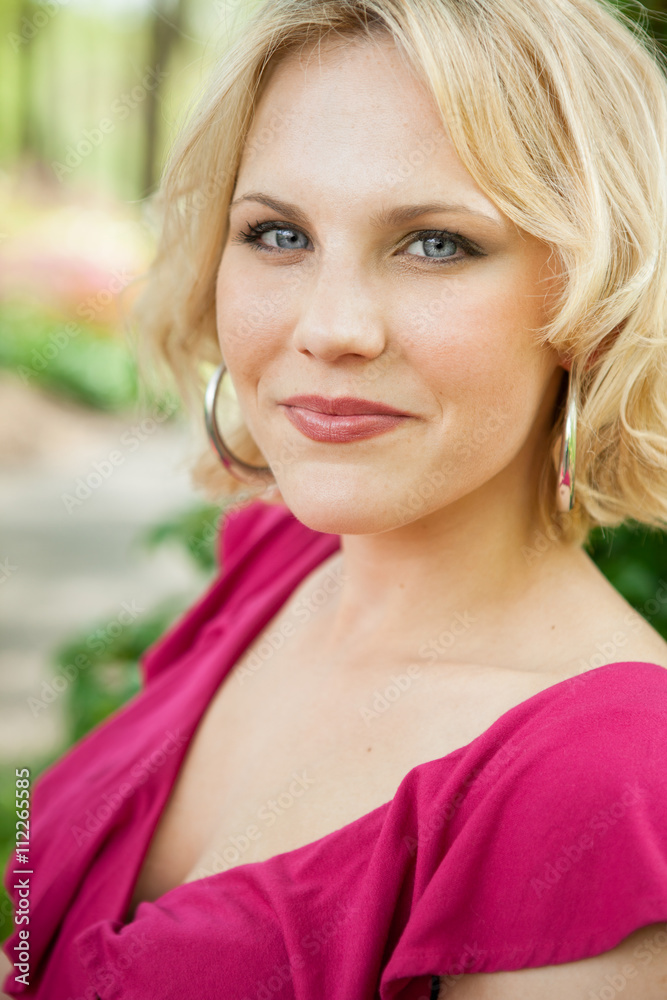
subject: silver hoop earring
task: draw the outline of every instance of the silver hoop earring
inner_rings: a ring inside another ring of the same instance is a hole
[[[224,441],[218,427],[215,414],[218,395],[223,376],[226,370],[226,366],[223,362],[211,376],[206,389],[204,401],[204,412],[206,429],[210,440],[228,472],[238,480],[247,485],[264,484],[265,487],[274,486],[275,482],[272,471],[268,466],[257,467],[245,462],[233,454]]]
[[[568,390],[565,408],[560,458],[558,469],[557,490],[556,504],[559,512],[569,512],[574,504],[576,455],[577,411],[573,375],[570,369],[568,384]]]

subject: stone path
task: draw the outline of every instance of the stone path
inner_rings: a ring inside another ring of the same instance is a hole
[[[111,621],[121,612],[124,601],[149,610],[163,597],[186,595],[189,603],[208,586],[208,578],[196,570],[184,553],[166,546],[148,553],[137,541],[142,529],[200,500],[190,485],[185,465],[191,453],[189,433],[181,422],[143,424],[78,408],[24,386],[20,380],[0,372],[0,761],[22,765],[60,745],[63,735],[62,699],[57,699],[35,718],[26,699],[39,696],[44,681],[56,672],[50,655],[56,645],[99,622]]]

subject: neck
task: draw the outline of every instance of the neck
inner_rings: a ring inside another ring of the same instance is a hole
[[[445,659],[477,659],[488,661],[496,638],[505,632],[514,643],[525,627],[524,615],[537,615],[549,610],[549,582],[572,567],[572,560],[587,560],[580,549],[552,542],[536,557],[535,541],[541,530],[535,502],[517,502],[522,485],[510,467],[479,490],[435,512],[390,531],[371,534],[341,536],[341,551],[330,562],[337,567],[341,584],[329,603],[324,628],[324,645],[335,659],[358,662],[379,654],[403,660],[449,631],[456,636]]]

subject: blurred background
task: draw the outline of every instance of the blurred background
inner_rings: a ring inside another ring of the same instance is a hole
[[[187,466],[194,452],[190,432],[175,396],[141,386],[123,325],[139,277],[155,251],[156,231],[146,199],[155,190],[166,153],[186,105],[207,79],[209,67],[222,54],[228,29],[253,10],[255,0],[1,0],[0,9],[0,857],[3,869],[14,839],[14,767],[29,767],[34,781],[40,771],[139,689],[138,657],[209,584],[215,571],[214,545],[219,519],[225,508],[204,503],[189,485]],[[662,534],[629,528],[594,535],[589,548],[603,571],[641,614],[667,637],[667,545]],[[667,38],[667,0],[646,5],[621,4],[663,43]],[[0,899],[0,939],[11,932],[11,906],[5,894]]]
[[[0,859],[3,869],[14,839],[14,768],[28,766],[34,780],[45,766],[139,689],[138,657],[207,587],[215,571],[214,545],[221,508],[208,505],[190,487],[187,468],[195,447],[176,397],[141,385],[124,326],[139,277],[151,260],[157,236],[145,199],[155,190],[170,141],[188,102],[202,85],[231,25],[251,11],[252,3],[219,0],[1,0],[0,5]],[[0,900],[0,939],[11,932],[11,908],[3,890]]]

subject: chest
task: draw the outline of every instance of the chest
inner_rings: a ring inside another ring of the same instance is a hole
[[[255,639],[229,673],[206,708],[194,734],[135,883],[129,918],[141,900],[154,900],[177,885],[243,864],[258,862],[315,841],[391,800],[405,775],[416,765],[441,757],[471,742],[504,712],[555,679],[505,671],[507,676],[466,665],[460,669],[425,664],[416,670],[399,657],[393,667],[386,656],[375,664],[361,658],[358,662],[334,663],[321,651],[316,628],[284,643],[268,657],[266,637],[280,629],[280,614]]]

